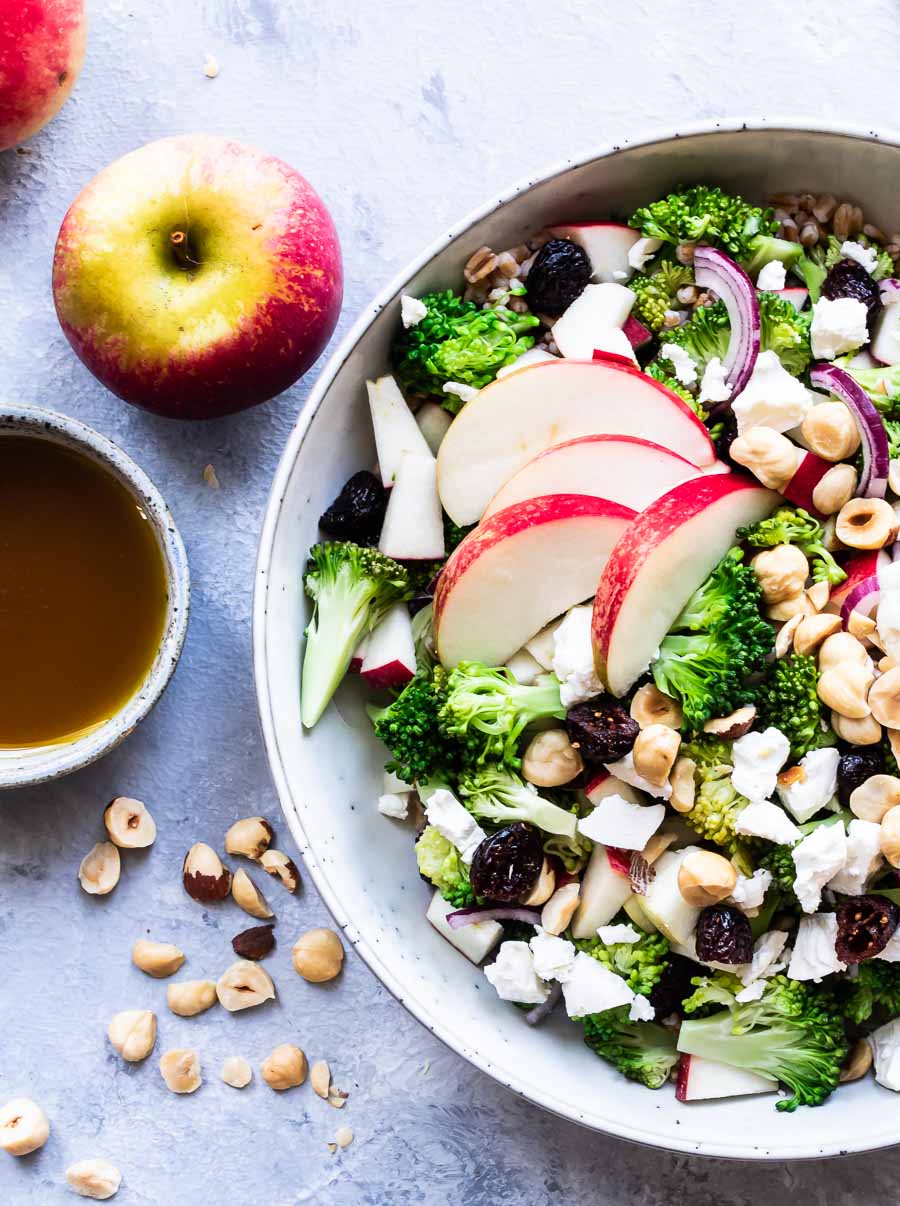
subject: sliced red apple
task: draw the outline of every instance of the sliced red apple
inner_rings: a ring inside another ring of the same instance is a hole
[[[803,287],[789,287],[781,290],[772,291],[780,298],[791,303],[798,312],[804,308],[809,296],[809,290]]]
[[[623,325],[622,329],[634,349],[637,350],[651,342],[653,338],[652,332],[638,320],[630,315]]]
[[[657,444],[636,437],[603,434],[585,436],[552,446],[524,466],[503,485],[488,505],[484,513],[487,517],[515,503],[546,494],[566,492],[602,496],[639,511],[676,485],[700,476],[702,470],[684,458]]]
[[[641,804],[645,801],[632,786],[614,776],[603,767],[590,776],[585,787],[585,794],[590,802],[596,806],[602,800],[613,794],[619,795],[633,804]]]
[[[686,602],[735,541],[736,528],[758,521],[773,511],[779,500],[778,495],[748,478],[734,473],[727,475],[710,475],[680,484],[651,504],[628,528],[610,555],[596,594],[592,626],[597,673],[615,695],[622,696],[647,669],[655,652]]]
[[[842,564],[847,575],[846,579],[831,590],[828,606],[829,611],[840,611],[841,607],[853,590],[867,579],[878,575],[879,571],[891,563],[890,555],[883,549],[859,552],[850,557]]]
[[[621,282],[630,278],[634,270],[628,261],[628,252],[641,236],[640,232],[622,224],[607,222],[596,222],[553,226],[549,230],[553,237],[576,243],[586,252],[591,263],[593,280],[603,282]]]
[[[493,666],[503,664],[550,620],[592,595],[611,549],[637,513],[615,502],[577,494],[555,494],[529,500],[496,513],[466,537],[449,558],[438,580],[433,606],[433,626],[439,658],[446,667],[467,660],[479,660]]]
[[[409,611],[405,603],[398,603],[391,607],[367,639],[360,669],[361,676],[373,688],[400,689],[415,676],[416,658]]]
[[[682,1054],[678,1066],[675,1097],[678,1101],[684,1103],[700,1100],[708,1100],[772,1092],[778,1090],[777,1082],[751,1071],[693,1055]]]
[[[393,484],[402,457],[406,452],[429,455],[430,451],[427,443],[394,378],[390,375],[366,383],[370,408],[379,467],[384,487],[389,487]]]
[[[606,847],[597,842],[593,849],[582,879],[579,903],[571,924],[572,935],[576,940],[594,938],[598,927],[609,924],[622,908],[632,892],[630,878],[620,873],[611,863]]]
[[[834,463],[827,461],[810,451],[801,451],[794,475],[781,492],[784,498],[809,512],[817,518],[822,518],[821,514],[813,504],[813,494],[816,487],[827,472],[834,467]]]
[[[586,435],[609,434],[648,437],[702,468],[715,463],[715,449],[703,424],[682,400],[637,368],[605,358],[591,361],[561,359],[539,363],[510,374],[486,386],[457,416],[443,440],[438,455],[438,484],[443,507],[458,525],[476,523],[495,493],[517,470],[551,446]]]

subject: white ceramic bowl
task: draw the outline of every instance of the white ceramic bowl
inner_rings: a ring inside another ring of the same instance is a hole
[[[115,748],[148,715],[168,684],[179,657],[187,629],[190,598],[190,578],[186,552],[174,520],[161,494],[143,471],[120,448],[94,429],[54,411],[3,403],[0,407],[0,439],[34,435],[67,446],[93,459],[112,472],[145,511],[154,529],[165,564],[168,592],[168,605],[166,623],[159,651],[141,687],[114,716],[72,740],[22,748],[0,748],[0,789],[26,786],[57,778],[86,766]]]
[[[348,938],[385,985],[429,1029],[478,1068],[549,1110],[595,1129],[668,1149],[747,1159],[812,1158],[890,1145],[900,1141],[896,1098],[869,1079],[840,1089],[824,1108],[777,1114],[772,1096],[686,1106],[677,1103],[669,1087],[654,1093],[618,1077],[582,1044],[577,1027],[557,1015],[544,1028],[527,1028],[519,1012],[499,1000],[480,972],[437,934],[423,917],[429,894],[417,874],[409,830],[375,812],[384,756],[362,711],[355,685],[347,685],[312,733],[301,732],[298,685],[301,636],[309,615],[300,580],[307,549],[317,538],[317,517],[350,474],[375,459],[363,381],[387,371],[389,344],[399,321],[397,297],[460,284],[465,259],[481,244],[506,248],[547,223],[625,214],[681,182],[711,181],[760,201],[780,189],[828,191],[863,203],[868,218],[891,232],[899,227],[900,145],[864,131],[815,129],[807,123],[776,122],[748,124],[733,122],[609,147],[582,160],[569,162],[485,205],[421,255],[371,304],[325,367],[290,439],[277,472],[261,538],[254,612],[254,654],[262,724],[273,773],[288,823],[321,894]]]

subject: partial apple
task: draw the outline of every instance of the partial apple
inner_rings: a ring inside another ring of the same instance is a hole
[[[643,438],[652,433],[653,439],[701,468],[712,465],[717,457],[706,428],[682,400],[637,368],[610,360],[560,359],[533,364],[491,383],[462,409],[445,435],[438,454],[438,481],[442,504],[455,523],[463,526],[476,522],[502,485],[519,469],[551,446],[583,436],[597,434],[630,435]]]
[[[73,89],[84,60],[87,26],[84,0],[4,0],[0,5],[0,152],[27,140],[51,120],[61,108]]]
[[[628,252],[641,236],[639,231],[620,224],[608,222],[595,222],[564,225],[549,228],[549,233],[555,238],[564,239],[577,244],[586,252],[591,263],[593,280],[600,282],[621,282],[631,277],[634,270],[628,261]]]
[[[756,522],[771,513],[779,502],[779,496],[748,478],[734,473],[709,475],[680,484],[648,506],[626,530],[609,557],[596,594],[592,625],[596,670],[613,694],[621,697],[648,668],[657,649],[692,593],[700,586],[724,554],[734,545],[737,528]]]
[[[533,499],[498,512],[467,536],[452,554],[439,575],[433,606],[433,623],[436,645],[441,662],[450,668],[465,660],[481,661],[494,666],[502,665],[550,620],[592,596],[609,552],[634,518],[635,511],[607,500],[576,494],[559,494]]]
[[[66,214],[57,242],[53,267],[53,294],[62,328],[80,359],[109,389],[128,402],[169,418],[215,418],[265,401],[291,386],[320,355],[338,319],[342,296],[342,265],[337,235],[326,207],[307,181],[283,160],[223,138],[197,134],[161,139],[115,161],[86,186]]]

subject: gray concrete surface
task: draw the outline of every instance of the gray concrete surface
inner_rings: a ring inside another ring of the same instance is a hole
[[[131,944],[141,934],[176,941],[189,953],[185,974],[215,976],[230,958],[229,940],[244,919],[234,910],[193,908],[178,885],[181,856],[197,838],[218,844],[230,820],[253,811],[279,817],[258,732],[251,671],[249,623],[255,544],[276,459],[314,376],[256,412],[204,425],[175,426],[119,404],[77,363],[55,322],[49,288],[51,252],[58,224],[79,188],[113,157],[167,133],[204,129],[263,145],[305,171],[331,205],[344,245],[347,283],[342,329],[397,268],[471,206],[543,165],[608,139],[698,118],[795,112],[887,127],[900,93],[889,67],[900,55],[900,16],[888,0],[845,5],[722,5],[702,0],[538,4],[533,0],[417,4],[382,0],[93,0],[87,68],[65,112],[21,154],[0,155],[0,394],[76,415],[120,442],[152,475],[172,505],[189,549],[196,588],[191,629],[179,673],[155,714],[116,754],[65,782],[0,798],[0,1099],[25,1092],[45,1104],[54,1130],[45,1150],[22,1162],[0,1155],[0,1202],[21,1206],[69,1201],[62,1170],[74,1159],[103,1154],[124,1171],[119,1203],[374,1206],[537,1206],[544,1203],[665,1206],[706,1198],[735,1205],[797,1201],[843,1206],[894,1199],[900,1151],[813,1166],[740,1166],[651,1152],[578,1130],[513,1097],[450,1053],[405,1013],[355,957],[333,986],[306,986],[289,969],[289,948],[296,931],[329,921],[312,888],[290,899],[271,886],[282,943],[272,962],[280,1002],[254,1014],[178,1020],[164,1011],[164,983],[151,982],[128,963]],[[153,850],[126,858],[121,886],[106,900],[86,898],[74,879],[79,859],[101,834],[101,806],[123,792],[145,799],[160,823]],[[122,1065],[104,1042],[105,1023],[118,1008],[157,1007],[163,1047],[197,1044],[207,1083],[190,1099],[167,1094],[155,1066]],[[278,1097],[258,1081],[239,1094],[216,1078],[222,1057],[240,1051],[256,1066],[274,1044],[287,1039],[331,1061],[336,1082],[351,1093],[342,1115],[304,1089]],[[353,1146],[334,1156],[325,1147],[340,1123],[354,1128]],[[207,52],[220,60],[217,80],[202,74]],[[222,489],[210,491],[201,473],[213,463]]]

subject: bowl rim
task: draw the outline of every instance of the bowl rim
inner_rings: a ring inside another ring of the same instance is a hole
[[[437,1038],[472,1065],[529,1102],[588,1129],[650,1147],[706,1157],[753,1161],[803,1160],[842,1156],[884,1148],[898,1144],[896,1127],[847,1144],[818,1146],[809,1141],[788,1143],[774,1152],[762,1153],[712,1138],[707,1143],[668,1137],[662,1142],[652,1129],[620,1124],[614,1119],[605,1120],[602,1128],[586,1121],[549,1090],[538,1094],[519,1077],[497,1069],[489,1058],[469,1048],[463,1036],[432,1022],[427,1013],[383,964],[377,946],[368,942],[352,923],[306,835],[284,767],[276,728],[267,665],[267,597],[269,569],[289,476],[312,423],[335,377],[375,318],[444,247],[500,207],[533,186],[628,149],[719,133],[780,131],[819,134],[900,147],[900,132],[883,132],[851,123],[828,123],[801,117],[753,117],[691,122],[677,129],[654,128],[593,147],[580,155],[557,161],[544,170],[521,179],[469,212],[411,260],[365,306],[323,366],[289,436],[278,464],[266,505],[256,563],[252,618],[252,650],[259,716],[268,762],[286,821],[321,898],[346,937],[390,994]]]

